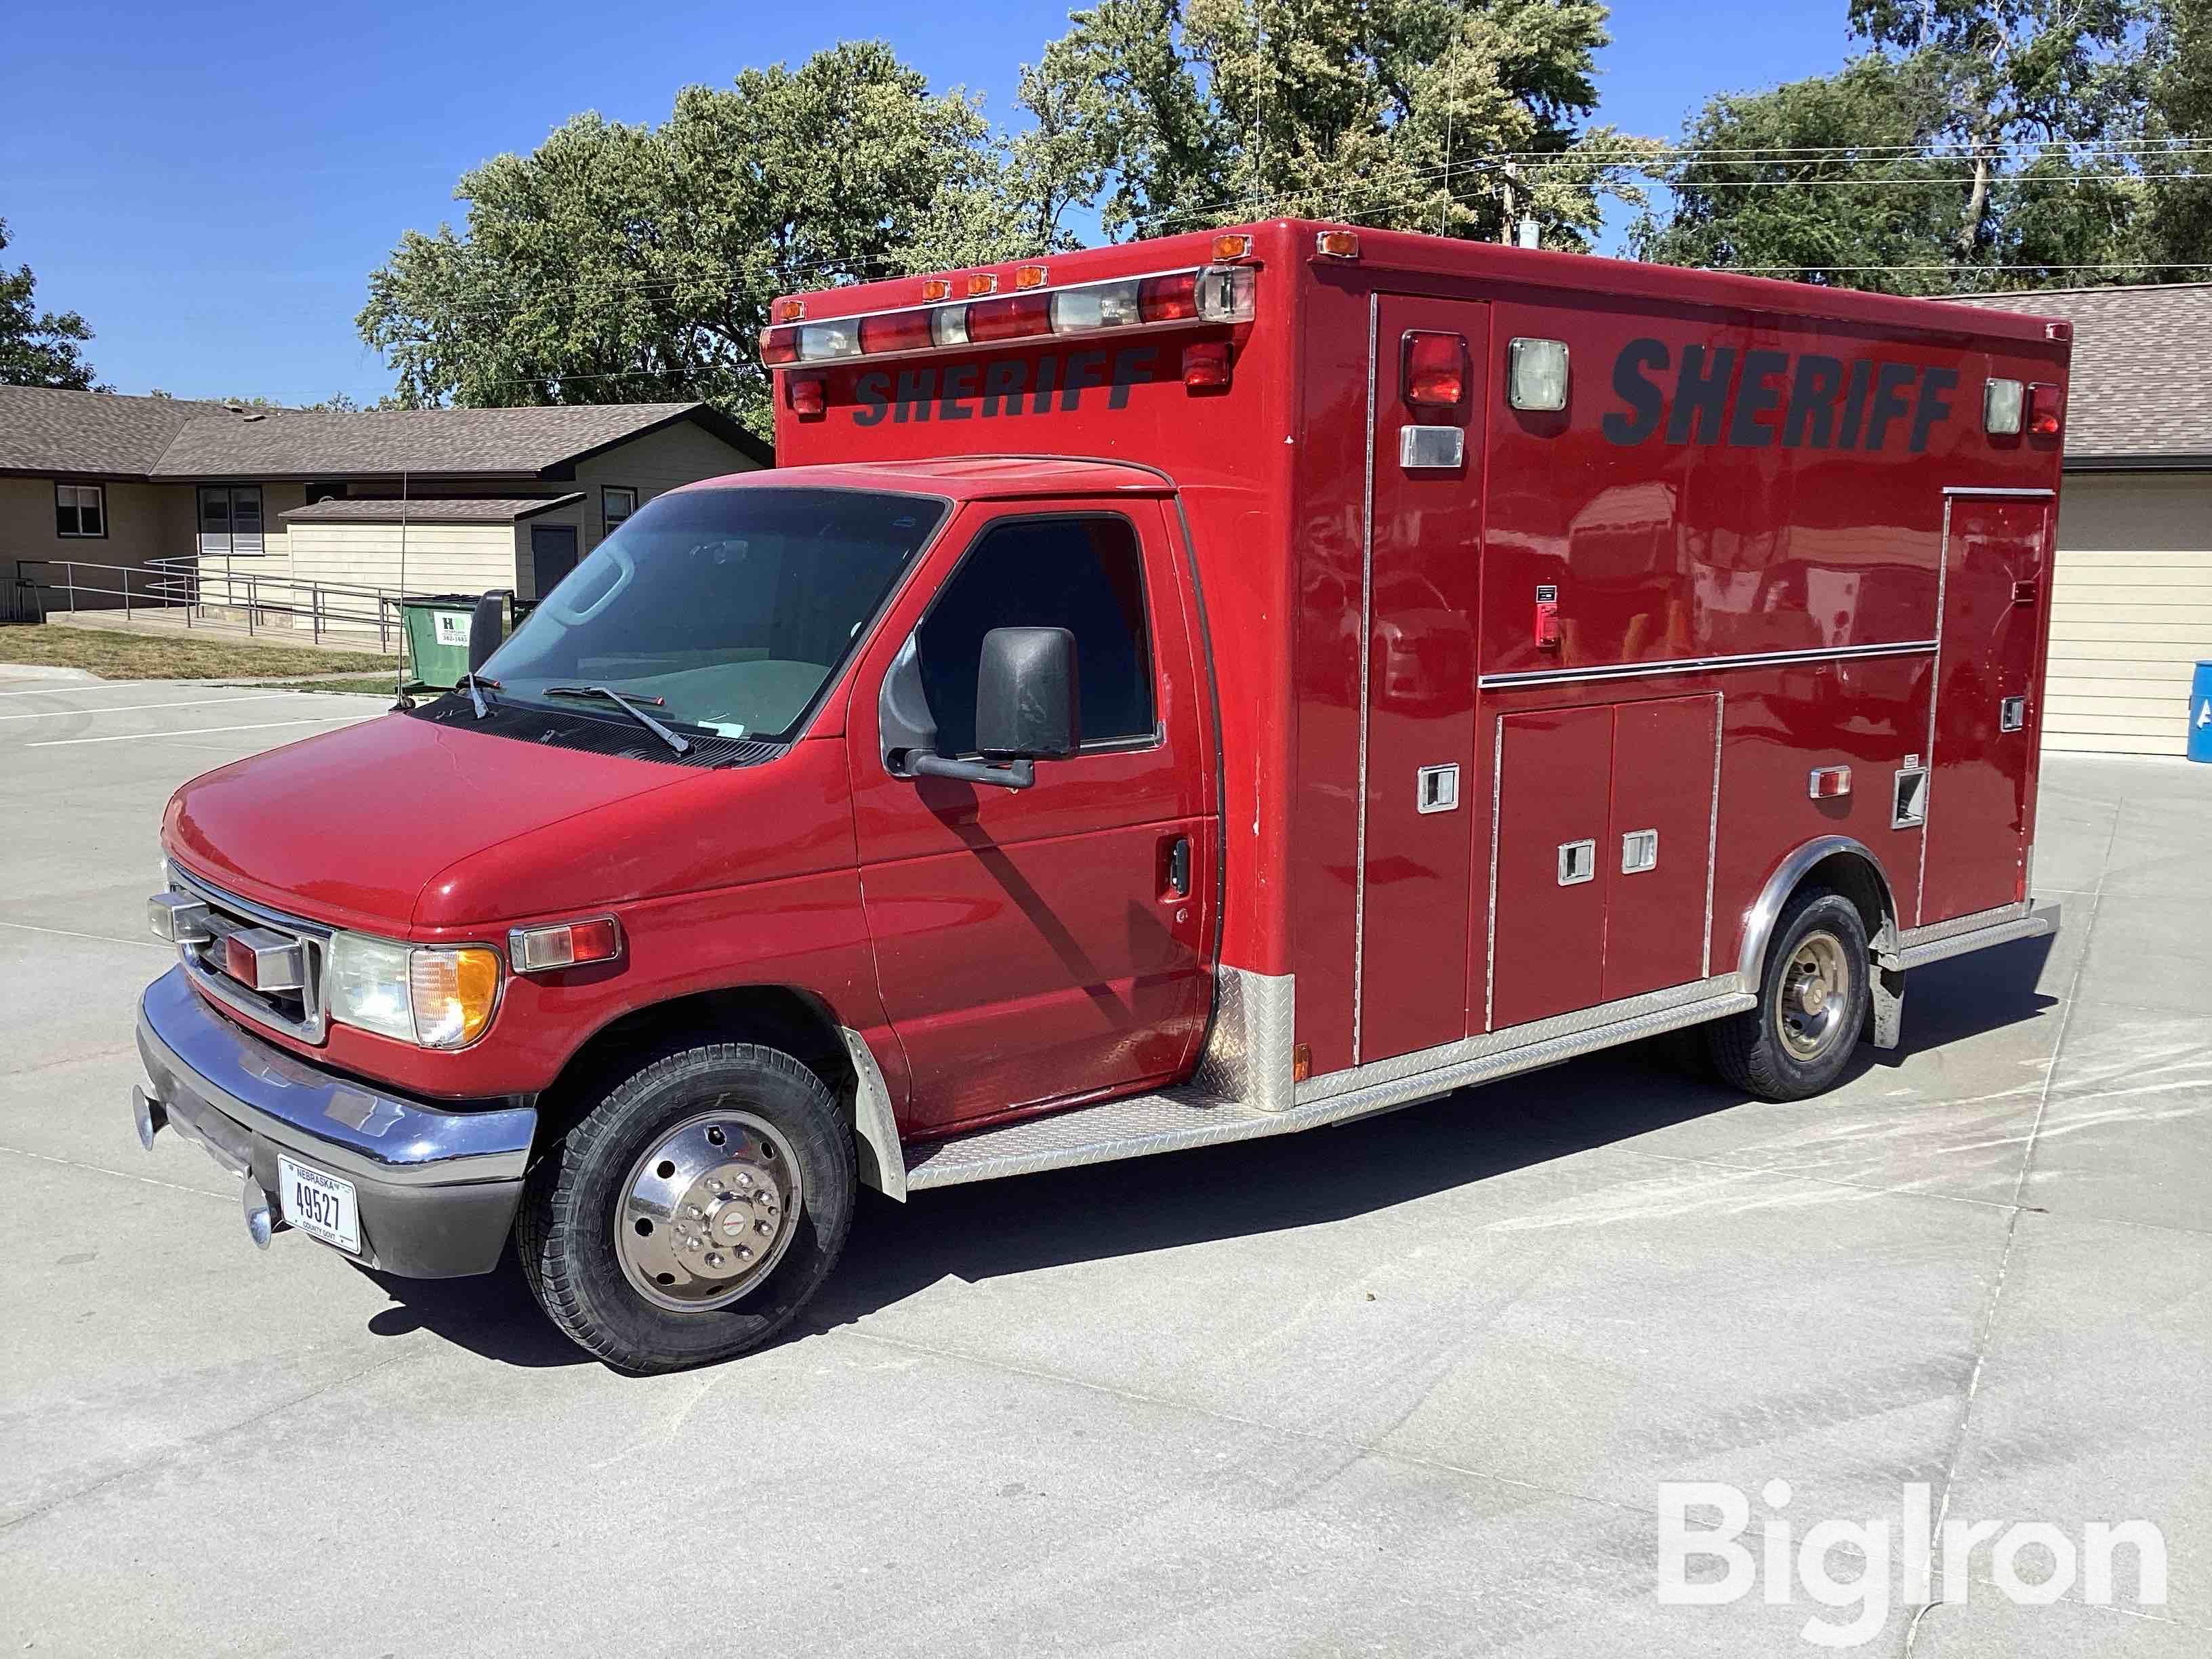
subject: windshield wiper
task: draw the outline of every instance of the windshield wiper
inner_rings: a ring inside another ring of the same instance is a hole
[[[495,690],[501,689],[501,681],[471,672],[463,673],[455,682],[455,689],[466,690],[471,697],[475,716],[479,720],[488,717],[490,711],[480,688],[488,687]]]
[[[550,696],[596,697],[611,702],[670,746],[678,755],[689,755],[693,745],[636,705],[638,702],[648,702],[656,707],[665,707],[665,698],[656,696],[633,700],[605,685],[554,686],[544,688],[544,695]]]

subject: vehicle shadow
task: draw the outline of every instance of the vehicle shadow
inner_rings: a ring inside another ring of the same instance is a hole
[[[1653,1039],[1338,1127],[917,1194],[903,1205],[864,1191],[841,1264],[815,1302],[779,1341],[826,1331],[908,1297],[949,1277],[965,1282],[1239,1237],[1286,1231],[1372,1212],[1746,1105],[1747,1097],[1713,1079],[1700,1064],[1701,1034],[1692,1031]],[[423,1328],[487,1358],[531,1368],[586,1362],[541,1315],[510,1250],[490,1276],[425,1282],[369,1273],[393,1301],[368,1322],[372,1333],[396,1336]],[[2052,941],[2039,938],[1917,969],[1911,978],[1902,1048],[1888,1054],[1860,1046],[1846,1079],[1959,1039],[2041,1017],[2057,1000],[2035,989]]]
[[[396,1338],[425,1328],[449,1343],[504,1364],[531,1369],[591,1363],[592,1357],[572,1344],[544,1316],[528,1286],[510,1242],[494,1273],[473,1277],[434,1280],[405,1279],[366,1268],[357,1268],[392,1297],[391,1304],[370,1316],[367,1328],[372,1334]]]

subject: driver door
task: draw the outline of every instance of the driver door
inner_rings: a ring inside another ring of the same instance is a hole
[[[1025,1107],[1134,1091],[1174,1080],[1191,1065],[1208,1015],[1215,860],[1212,775],[1194,690],[1200,684],[1168,527],[1158,501],[1138,498],[1112,504],[1028,501],[970,505],[899,600],[862,663],[847,726],[861,884],[884,1007],[905,1050],[912,1093],[901,1118],[907,1133],[939,1133]],[[892,775],[883,755],[878,699],[895,657],[913,638],[942,756],[973,756],[976,673],[983,635],[1010,625],[1067,628],[1076,636],[1082,747],[1071,758],[1038,762],[1030,789]]]

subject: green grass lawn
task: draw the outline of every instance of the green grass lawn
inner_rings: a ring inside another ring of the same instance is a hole
[[[257,645],[246,640],[189,638],[46,624],[0,627],[0,663],[77,668],[114,680],[179,679],[228,679],[295,675],[335,675],[354,671],[392,671],[394,659],[373,653]]]

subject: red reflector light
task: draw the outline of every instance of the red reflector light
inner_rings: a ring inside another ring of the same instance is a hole
[[[763,362],[771,367],[787,365],[799,361],[798,330],[793,326],[771,327],[762,336],[762,355]]]
[[[2034,383],[2028,387],[2027,430],[2036,435],[2054,435],[2061,431],[2063,399],[2062,387],[2053,383]]]
[[[1139,313],[1141,322],[1149,323],[1189,319],[1197,317],[1197,272],[1189,271],[1145,279],[1139,284]]]
[[[1229,348],[1225,343],[1195,343],[1186,347],[1182,357],[1182,377],[1186,388],[1194,390],[1224,388],[1231,382],[1231,360]]]
[[[781,298],[772,301],[769,313],[770,322],[777,324],[796,322],[804,317],[804,301],[798,298]]]
[[[826,384],[819,375],[793,375],[787,378],[787,396],[789,407],[801,418],[819,417],[826,412]]]
[[[621,955],[623,946],[619,924],[611,916],[577,922],[510,930],[509,953],[512,969],[518,973],[544,971],[612,959]]]
[[[1810,775],[1809,793],[1811,799],[1817,799],[1844,798],[1850,795],[1852,782],[1851,769],[1847,766],[1832,766],[1814,769]]]
[[[230,977],[246,986],[258,989],[258,963],[255,951],[234,934],[225,939],[225,970]]]
[[[1455,409],[1465,397],[1468,378],[1468,356],[1464,337],[1454,332],[1410,331],[1404,337],[1402,373],[1405,401],[1419,408]]]
[[[859,325],[860,346],[864,354],[929,349],[933,343],[930,312],[916,310],[863,317]]]
[[[1024,294],[969,304],[966,308],[966,333],[969,343],[980,343],[1043,334],[1050,331],[1049,299],[1044,294]]]

